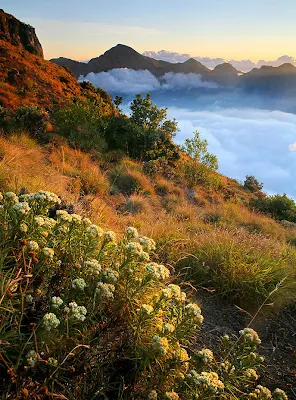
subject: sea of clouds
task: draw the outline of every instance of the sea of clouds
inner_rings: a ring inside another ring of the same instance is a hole
[[[183,89],[195,89],[200,88],[215,89],[219,87],[219,85],[213,82],[203,81],[200,75],[192,73],[187,74],[170,72],[165,74],[161,79],[157,79],[149,70],[135,70],[124,68],[117,68],[106,72],[94,73],[92,72],[85,76],[80,76],[79,81],[85,80],[90,82],[97,87],[101,87],[111,93],[119,93],[131,94],[141,92],[151,92],[162,89],[162,90]]]
[[[268,100],[263,98],[248,99],[246,94],[227,92],[217,89],[217,85],[211,82],[203,82],[199,76],[194,74],[167,74],[160,81],[148,71],[137,71],[126,69],[114,69],[114,70],[97,74],[89,74],[86,78],[96,86],[101,87],[115,95],[124,95],[124,112],[128,113],[129,108],[127,103],[137,93],[152,92],[152,99],[160,106],[168,106],[168,117],[177,119],[180,130],[174,140],[180,144],[187,138],[192,136],[196,130],[200,131],[202,137],[207,139],[209,143],[209,150],[218,156],[220,172],[228,176],[243,181],[246,175],[253,175],[264,183],[264,189],[268,194],[279,193],[284,193],[296,199],[296,183],[295,179],[296,163],[296,114],[271,108],[280,104],[274,101],[269,110],[262,108],[267,108]],[[188,93],[182,97],[181,93]]]
[[[168,115],[177,119],[180,131],[176,136],[175,141],[180,144],[187,138],[192,136],[197,129],[202,137],[208,139],[210,151],[218,156],[220,172],[228,176],[243,181],[246,175],[253,175],[264,183],[264,189],[268,194],[281,193],[286,193],[291,197],[296,198],[296,183],[295,179],[296,161],[296,115],[279,111],[273,111],[254,109],[239,109],[193,110],[171,107]]]

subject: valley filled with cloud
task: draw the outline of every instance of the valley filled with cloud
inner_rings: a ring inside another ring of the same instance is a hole
[[[124,99],[124,111],[128,113],[128,104],[136,93],[151,92],[153,101],[159,106],[168,108],[169,117],[177,120],[180,131],[174,140],[180,145],[187,138],[193,136],[194,131],[199,130],[202,137],[207,139],[209,143],[209,149],[218,156],[220,172],[226,175],[243,181],[246,175],[254,175],[264,183],[264,190],[268,193],[285,193],[296,199],[296,184],[293,173],[296,169],[296,115],[289,110],[294,110],[293,102],[287,98],[272,98],[245,93],[234,88],[224,88],[213,82],[203,81],[199,75],[193,74],[169,73],[158,79],[147,70],[114,69],[107,72],[91,73],[79,80],[87,79],[97,87],[102,87],[113,95],[122,95]]]

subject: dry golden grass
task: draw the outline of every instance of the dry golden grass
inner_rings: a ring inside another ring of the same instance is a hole
[[[175,185],[173,182],[166,179],[159,175],[158,174],[155,178],[155,190],[157,194],[161,196],[165,196],[169,194],[173,194],[179,197],[180,199],[184,197],[184,191],[180,187]]]
[[[109,191],[109,182],[105,174],[103,174],[98,163],[91,160],[90,155],[82,152],[79,150],[69,148],[67,145],[53,147],[49,156],[49,159],[52,164],[53,168],[57,169],[61,174],[72,177],[79,178],[81,183],[81,190],[86,194],[95,194],[105,196]]]
[[[1,158],[0,165],[0,183],[1,189],[9,190],[19,192],[22,187],[26,187],[30,191],[34,192],[42,189],[46,189],[57,193],[68,201],[75,201],[77,197],[77,193],[75,193],[75,179],[72,179],[58,172],[48,163],[46,151],[40,148],[40,146],[23,134],[8,140],[4,138],[0,138],[0,154]]]
[[[188,193],[174,183],[162,178],[156,182],[167,187],[167,195],[158,195],[154,190],[155,181],[151,180],[141,172],[141,165],[126,158],[110,171],[108,180],[106,173],[90,155],[70,148],[64,143],[42,147],[24,134],[8,138],[0,137],[0,189],[18,192],[22,187],[26,187],[29,191],[50,190],[61,196],[66,202],[74,205],[75,211],[88,217],[105,228],[120,232],[128,225],[133,225],[144,235],[152,237],[157,241],[159,261],[175,266],[183,272],[190,268],[191,275],[187,276],[236,299],[239,291],[243,291],[246,302],[251,302],[252,298],[260,299],[284,277],[288,276],[287,285],[283,293],[282,304],[286,304],[293,299],[295,275],[296,255],[295,249],[287,244],[290,241],[295,243],[296,232],[294,226],[281,224],[265,216],[258,214],[235,202],[223,200],[219,193],[209,199],[204,199],[209,195],[205,189],[197,188],[198,203]],[[110,174],[128,177],[126,188],[132,181],[132,191],[128,194],[117,192],[110,194],[111,185]],[[205,266],[209,267],[207,274]]]

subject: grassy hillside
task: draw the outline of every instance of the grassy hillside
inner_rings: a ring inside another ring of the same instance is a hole
[[[295,271],[296,251],[291,243],[295,240],[296,230],[292,224],[286,226],[266,216],[251,211],[245,204],[253,195],[232,180],[219,175],[223,186],[215,190],[210,186],[202,185],[188,188],[182,176],[182,158],[175,166],[176,176],[172,179],[160,174],[148,175],[143,163],[124,156],[89,154],[70,147],[63,138],[54,137],[45,145],[41,145],[25,133],[19,132],[0,139],[0,187],[3,192],[32,193],[42,190],[53,191],[62,198],[68,211],[78,213],[84,218],[89,218],[104,229],[113,230],[119,239],[126,240],[123,234],[127,226],[133,226],[143,235],[154,239],[157,247],[150,256],[153,262],[166,264],[171,272],[170,282],[179,283],[189,296],[202,300],[205,290],[225,297],[229,303],[238,305],[253,315],[262,303],[269,303],[261,309],[261,314],[273,314],[295,304]],[[93,354],[87,350],[89,346],[102,357],[111,358],[107,363],[103,358],[99,364],[101,372],[91,369],[102,389],[101,396],[117,397],[121,391],[120,398],[147,398],[147,394],[157,390],[159,398],[177,398],[174,393],[178,391],[181,399],[191,399],[195,389],[202,399],[208,398],[247,399],[256,380],[245,378],[247,363],[233,379],[226,374],[222,380],[224,389],[213,394],[194,386],[181,386],[176,376],[184,361],[165,370],[164,366],[172,356],[168,353],[154,364],[155,360],[145,361],[149,364],[141,365],[145,351],[151,352],[150,338],[156,334],[155,323],[159,323],[160,314],[151,315],[138,333],[139,340],[130,347],[130,339],[124,337],[125,323],[133,329],[140,324],[136,310],[151,303],[155,309],[157,301],[143,295],[129,303],[128,293],[116,286],[116,296],[113,311],[120,309],[120,323],[108,307],[99,311],[100,317],[93,314],[91,318],[102,319],[102,328],[86,325],[83,332],[71,329],[71,341],[59,349],[56,342],[44,340],[38,346],[44,347],[43,353],[50,355],[49,364],[62,361],[57,352],[61,352],[66,358],[67,352],[76,353],[73,361],[65,361],[67,368],[78,368],[82,356],[91,367]],[[40,284],[37,278],[27,284],[23,296],[32,296],[36,305],[42,300],[44,310],[47,301],[44,296],[52,295],[66,297],[90,308],[86,299],[76,298],[65,282],[76,277],[75,268],[71,274],[69,265],[62,273],[64,277],[56,287],[52,280],[42,281],[40,296],[36,291]],[[221,377],[221,353],[234,358],[228,360],[232,364],[236,357],[247,357],[239,354],[242,348],[233,350],[228,354],[227,346],[236,346],[236,342],[216,344],[215,362],[200,368],[195,364],[200,350],[206,345],[208,339],[201,339],[203,344],[195,350],[195,333],[187,343],[187,329],[183,340],[179,335],[179,343],[184,343],[190,357],[190,368],[199,371],[216,371]],[[60,384],[68,386],[66,374],[60,369],[56,383],[46,383],[46,387],[58,396],[62,395],[67,397],[76,386],[74,399],[89,398],[97,386],[93,384],[85,374],[82,384],[80,375],[70,374],[74,387],[61,389]],[[40,379],[48,379],[40,359],[31,388],[27,393],[28,373],[18,372],[18,389],[25,399],[36,393],[37,398],[45,398],[40,385]],[[66,253],[57,254],[60,240],[55,232],[54,237],[41,245],[46,248],[53,248],[57,257],[64,257]],[[36,348],[26,345],[26,355],[30,349],[29,365],[35,365]],[[148,374],[148,365],[162,373],[163,384],[155,375]],[[101,342],[94,344],[95,336],[91,339],[88,330],[100,331]],[[283,381],[269,376],[268,383],[288,388]],[[13,340],[3,324],[2,336],[6,343]],[[119,269],[120,277],[117,283],[133,282]],[[159,293],[160,288],[151,282],[147,293]],[[14,356],[6,349],[4,353],[6,362],[13,362]],[[34,230],[28,237],[35,238],[40,245],[42,240]],[[113,341],[117,343],[113,349],[107,347],[104,354],[100,346],[110,346]],[[228,200],[224,194],[231,189],[235,195]],[[122,379],[132,378],[135,382],[127,382],[124,390]],[[3,307],[11,310],[12,305],[8,298]],[[5,255],[2,275],[7,269],[7,259]],[[169,346],[180,346],[171,338]],[[49,373],[53,373],[58,366],[49,367]],[[126,364],[130,356],[135,360],[130,365]],[[120,372],[116,380],[113,375],[118,368]],[[29,312],[30,308],[27,304],[24,309],[25,315]],[[104,263],[106,269],[110,262],[108,256]],[[78,273],[90,285],[84,273]],[[212,312],[209,308],[209,315],[203,315],[210,320]],[[173,374],[173,380],[165,380]],[[17,293],[12,296],[17,302]],[[12,306],[17,311],[17,303]],[[7,295],[6,288],[2,294]],[[110,258],[113,251],[110,247]],[[82,388],[88,385],[88,390]]]
[[[158,174],[152,177],[143,173],[143,163],[124,157],[118,160],[109,160],[108,154],[99,158],[70,147],[66,143],[56,138],[46,146],[41,146],[25,134],[0,139],[0,152],[2,161],[0,165],[0,182],[2,190],[18,192],[24,189],[29,192],[34,192],[42,189],[55,192],[69,205],[73,205],[75,211],[90,218],[102,226],[119,232],[129,225],[135,226],[143,234],[155,239],[162,262],[166,262],[186,275],[186,278],[215,289],[244,307],[257,307],[280,280],[285,278],[285,283],[279,292],[275,308],[295,302],[294,284],[296,252],[292,244],[296,238],[296,229],[293,224],[287,226],[261,214],[252,211],[241,201],[253,196],[237,184],[225,177],[221,177],[225,189],[231,188],[236,193],[233,198],[226,200],[220,187],[214,190],[203,185],[189,189],[180,178],[168,179]],[[181,159],[175,170],[181,169]]]
[[[242,184],[218,173],[218,159],[207,151],[207,144],[198,133],[181,148],[174,143],[173,137],[177,130],[177,121],[167,119],[167,112],[153,104],[149,96],[137,95],[131,104],[131,117],[120,113],[121,98],[112,99],[109,94],[86,83],[79,84],[68,71],[46,61],[19,45],[5,40],[0,43],[0,399],[62,399],[66,400],[125,399],[170,400],[216,399],[239,400],[261,399],[286,400],[287,396],[278,386],[295,396],[296,225],[296,204],[285,196],[265,196],[261,183],[251,176]]]

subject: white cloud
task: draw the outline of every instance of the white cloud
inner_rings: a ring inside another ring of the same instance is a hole
[[[219,170],[227,176],[243,181],[246,175],[253,175],[264,183],[264,190],[270,193],[286,193],[290,196],[296,198],[296,183],[295,179],[296,161],[296,154],[290,151],[292,142],[292,150],[296,150],[296,143],[294,143],[296,136],[296,115],[277,111],[270,111],[254,109],[224,109],[208,111],[194,111],[171,107],[169,111],[169,115],[176,118],[181,130],[176,137],[176,143],[182,143],[186,137],[192,137],[195,130],[199,130],[202,136],[208,140],[210,151],[216,154],[219,160]]]
[[[95,73],[89,73],[86,77],[80,76],[78,81],[86,80],[91,82],[94,86],[102,88],[110,92],[133,94],[141,92],[151,92],[160,89],[170,90],[177,89],[182,89],[205,88],[212,89],[217,88],[220,86],[213,82],[202,81],[201,75],[191,73],[187,74],[179,73],[167,73],[159,80],[150,72],[147,70],[135,70],[124,68],[120,68],[116,69],[113,69],[107,72]]]
[[[295,142],[291,144],[289,146],[289,151],[296,151],[296,142]]]
[[[113,92],[130,94],[142,92],[150,92],[156,90],[160,88],[160,83],[156,77],[152,75],[150,71],[146,70],[139,70],[139,71],[128,69],[113,69],[107,72],[95,73],[90,73],[85,77],[80,76],[79,81],[85,80],[90,81],[94,86],[102,88],[110,92]]]
[[[177,73],[169,72],[164,75],[163,79],[166,83],[162,86],[167,89],[184,89],[203,88],[214,89],[219,87],[219,85],[213,82],[206,81],[202,81],[201,75],[192,73],[185,74],[183,73]]]

